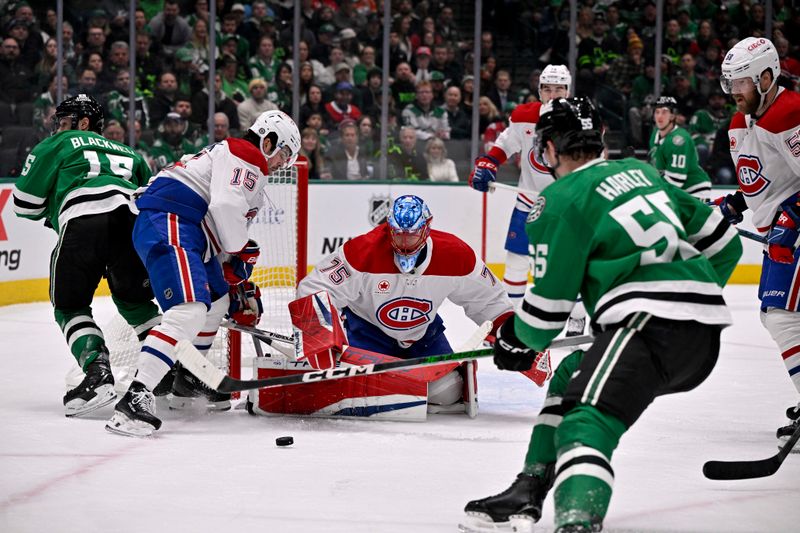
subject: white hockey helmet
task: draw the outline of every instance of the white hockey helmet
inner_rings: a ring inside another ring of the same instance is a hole
[[[572,80],[571,75],[568,69],[565,65],[547,65],[542,71],[539,77],[539,87],[543,84],[561,85],[565,85],[568,93],[570,92],[571,84]]]
[[[728,51],[722,64],[720,82],[723,91],[728,95],[735,91],[735,80],[751,79],[758,93],[763,98],[761,103],[763,106],[765,96],[775,85],[781,71],[778,53],[773,43],[769,39],[763,38],[749,37],[740,41]],[[765,69],[771,69],[773,78],[772,83],[768,89],[762,91],[760,85],[760,76]]]
[[[263,113],[257,118],[249,129],[260,138],[259,146],[266,159],[268,159],[278,153],[278,151],[285,147],[289,149],[291,155],[287,158],[286,167],[291,166],[296,160],[300,150],[301,144],[301,138],[299,130],[294,121],[284,112],[277,110],[271,110]],[[265,138],[272,134],[275,134],[272,140],[273,150],[270,154],[263,151],[263,143]]]

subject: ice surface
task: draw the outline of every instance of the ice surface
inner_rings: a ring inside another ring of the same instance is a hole
[[[0,307],[1,358],[0,389],[0,531],[5,532],[338,532],[456,532],[465,502],[504,490],[521,468],[533,421],[545,392],[520,375],[497,371],[487,359],[479,367],[480,414],[474,421],[458,415],[433,415],[424,423],[253,417],[240,410],[223,413],[173,413],[158,404],[165,424],[154,439],[136,440],[109,434],[103,428],[112,407],[103,408],[92,418],[66,419],[63,414],[64,377],[72,361],[48,303]],[[785,422],[784,409],[798,400],[771,338],[759,323],[755,286],[733,286],[725,290],[736,324],[725,331],[720,362],[711,377],[694,392],[658,399],[622,440],[612,462],[617,476],[606,531],[650,531],[779,532],[800,531],[800,454],[791,455],[776,475],[758,480],[719,482],[704,479],[700,470],[706,459],[762,459],[777,452],[774,430]],[[447,306],[443,311],[451,342],[463,341],[474,326],[457,307]],[[94,305],[99,323],[107,322],[112,304],[105,297]],[[552,499],[548,499],[539,531],[552,531]],[[295,445],[277,448],[274,438],[292,434]]]

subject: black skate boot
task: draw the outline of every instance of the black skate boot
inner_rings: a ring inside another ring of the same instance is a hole
[[[498,525],[512,523],[512,528],[522,531],[530,530],[533,524],[541,518],[543,502],[554,480],[554,464],[549,464],[542,476],[520,473],[510,487],[499,494],[478,500],[470,501],[465,508],[469,523],[465,526],[464,531],[491,531]],[[521,522],[517,526],[514,522]]]
[[[180,410],[193,408],[196,399],[202,396],[207,402],[207,408],[211,410],[220,411],[225,411],[231,409],[231,395],[228,393],[221,393],[208,387],[199,379],[177,362],[175,366],[176,370],[175,378],[172,387],[172,397],[169,404],[170,409]]]
[[[798,405],[793,407],[787,408],[786,413],[787,418],[794,421],[800,419],[800,402]]]
[[[177,362],[167,373],[153,390],[154,396],[158,397],[162,397],[167,395],[171,392],[176,373],[176,368],[178,364]]]
[[[116,405],[114,415],[106,425],[106,429],[111,432],[127,436],[140,437],[150,436],[153,432],[161,427],[162,421],[155,416],[155,398],[152,392],[148,390],[146,386],[137,381],[133,381],[125,395]]]
[[[104,346],[100,354],[87,366],[85,376],[81,383],[73,389],[67,392],[63,399],[67,417],[81,416],[113,402],[117,397],[114,387],[114,380],[110,366],[108,351]]]

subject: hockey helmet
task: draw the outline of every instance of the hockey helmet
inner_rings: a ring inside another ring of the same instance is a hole
[[[402,272],[407,273],[415,268],[417,259],[429,236],[432,215],[428,207],[422,199],[414,195],[405,195],[397,198],[394,202],[387,219],[392,247],[399,266]]]
[[[542,71],[539,77],[540,93],[542,84],[555,85],[565,85],[567,92],[569,95],[572,81],[571,75],[568,69],[565,65],[547,65]]]
[[[71,118],[71,124],[70,129],[77,129],[79,121],[83,118],[89,118],[89,124],[88,130],[100,134],[102,130],[104,122],[104,112],[102,107],[92,96],[82,93],[64,100],[57,106],[53,119],[53,132],[59,129],[61,120],[65,118]]]
[[[729,50],[723,61],[721,71],[720,84],[725,94],[738,93],[749,90],[750,84],[747,80],[751,80],[762,100],[762,105],[765,96],[775,85],[781,71],[779,55],[773,43],[769,39],[763,38],[749,37],[739,42]],[[770,87],[762,91],[760,85],[760,76],[765,69],[771,69],[773,78]]]
[[[286,160],[286,167],[291,166],[296,161],[301,145],[301,139],[298,127],[292,119],[284,112],[277,110],[263,112],[248,129],[259,137],[259,148],[267,160],[277,154],[280,150],[284,149],[288,152]],[[271,153],[264,152],[263,143],[265,138],[270,138],[273,149]]]
[[[678,104],[676,99],[671,96],[660,96],[655,102],[654,109],[661,108],[667,108],[672,114],[676,113]]]
[[[603,134],[603,125],[599,114],[590,100],[582,97],[562,98],[555,99],[542,106],[536,132],[537,152],[540,158],[552,172],[557,165],[548,162],[544,154],[548,141],[553,142],[557,155],[578,150],[589,153],[595,153],[599,156],[604,147]]]

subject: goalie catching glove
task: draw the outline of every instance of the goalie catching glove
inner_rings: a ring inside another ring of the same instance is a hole
[[[223,276],[230,286],[238,285],[249,279],[260,254],[260,248],[256,241],[250,239],[244,247],[238,252],[231,255],[231,258],[223,263]]]
[[[255,327],[258,323],[263,312],[263,308],[260,289],[253,282],[245,281],[240,284],[231,287],[229,291],[230,301],[228,315],[232,321],[238,324],[246,326]]]

